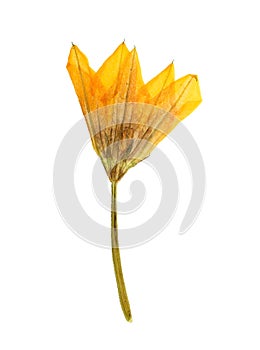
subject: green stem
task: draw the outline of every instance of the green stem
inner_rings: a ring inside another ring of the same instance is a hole
[[[117,206],[116,202],[117,192],[117,182],[112,182],[111,187],[111,232],[112,254],[113,262],[119,297],[122,309],[125,317],[127,321],[131,322],[132,318],[130,306],[127,294],[122,270],[120,254],[118,238],[117,214]]]

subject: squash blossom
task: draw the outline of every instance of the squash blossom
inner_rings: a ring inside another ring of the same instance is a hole
[[[177,124],[192,112],[201,102],[200,90],[197,76],[189,74],[177,80],[174,79],[174,63],[169,64],[163,71],[147,83],[143,82],[138,56],[135,48],[130,52],[123,42],[96,72],[90,67],[87,57],[73,43],[69,54],[67,67],[86,121],[94,149],[101,160],[111,184],[111,237],[112,255],[119,297],[122,309],[127,321],[132,321],[132,317],[122,271],[118,235],[116,198],[117,194],[117,183],[129,169],[147,157],[161,140],[169,134]]]

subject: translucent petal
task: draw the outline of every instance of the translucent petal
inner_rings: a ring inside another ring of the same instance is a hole
[[[152,98],[160,93],[160,91],[167,87],[172,83],[174,82],[174,66],[172,62],[170,65],[169,65],[160,73],[146,84],[145,87],[151,98]]]
[[[143,86],[143,82],[140,65],[136,49],[134,48],[128,55],[126,58],[121,71],[119,75],[117,88],[116,91],[116,95],[115,102],[127,102],[132,101],[132,102],[137,100],[137,93],[139,89]]]
[[[177,116],[179,120],[182,120],[192,113],[202,101],[199,84],[197,77],[197,76],[193,75],[191,80],[181,96],[179,98],[175,105],[171,108],[171,113]]]
[[[154,104],[168,112],[171,112],[174,116],[180,120],[184,119],[188,115],[200,104],[201,100],[200,90],[198,81],[197,76],[193,75],[188,75],[179,79],[164,89],[155,97],[150,101]]]
[[[72,81],[82,109],[84,116],[90,110],[93,105],[93,98],[92,79],[95,72],[90,68],[87,57],[82,53],[76,45],[73,45],[70,51],[69,57],[68,58],[67,69],[70,75]]]
[[[95,77],[103,86],[103,88],[108,89],[112,89],[114,92],[116,87],[118,77],[126,58],[129,54],[129,51],[124,43],[122,43],[114,52],[103,64],[99,69],[96,74]]]

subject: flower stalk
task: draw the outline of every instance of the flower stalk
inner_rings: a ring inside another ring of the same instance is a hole
[[[119,244],[118,237],[117,211],[117,182],[112,182],[111,185],[111,236],[112,254],[114,269],[116,280],[118,291],[120,303],[125,317],[128,322],[132,322],[132,318],[130,306],[125,285],[122,268],[121,263]]]

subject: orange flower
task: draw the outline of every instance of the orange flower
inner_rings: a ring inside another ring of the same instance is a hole
[[[67,67],[82,109],[90,134],[93,146],[101,160],[112,184],[112,248],[114,265],[121,305],[127,320],[131,320],[131,312],[125,288],[121,266],[117,233],[116,198],[116,184],[129,169],[148,156],[159,142],[172,131],[175,126],[195,109],[201,103],[201,96],[197,76],[190,74],[174,81],[174,67],[172,62],[159,74],[147,83],[143,82],[140,66],[136,49],[129,51],[123,42],[96,72],[90,67],[87,57],[73,44],[69,55]]]
[[[125,174],[127,170],[148,156],[156,145],[183,119],[191,113],[201,103],[201,96],[197,76],[189,74],[175,81],[174,76],[174,67],[172,63],[145,85],[142,78],[141,70],[136,49],[129,51],[123,42],[96,72],[91,68],[85,55],[73,44],[69,57],[67,67],[76,92],[91,135],[93,146],[102,161],[108,176],[112,182],[117,181]],[[117,151],[112,145],[119,142],[122,149]],[[140,147],[140,140],[145,140],[145,147]],[[128,138],[132,139],[131,144]],[[138,141],[133,142],[133,138]]]

